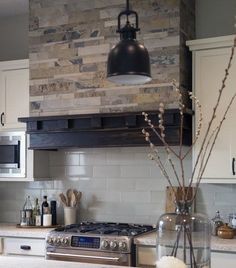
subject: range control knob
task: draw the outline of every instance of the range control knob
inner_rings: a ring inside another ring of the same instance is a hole
[[[52,239],[52,243],[54,246],[57,242],[57,239],[58,238],[54,237]]]
[[[57,237],[56,242],[57,245],[60,245],[62,240],[62,238],[61,237]]]
[[[69,239],[70,238],[66,237],[62,239],[62,243],[64,246],[68,246],[69,244]]]
[[[118,247],[118,245],[117,241],[111,241],[110,243],[110,247],[113,251],[114,250]]]
[[[102,240],[101,245],[102,248],[104,249],[108,249],[109,247],[109,242],[106,240]]]
[[[123,251],[126,250],[127,250],[127,243],[125,242],[121,242],[123,241],[119,242],[119,249]]]
[[[53,244],[53,238],[52,237],[48,237],[47,239],[47,243],[51,245]]]
[[[60,244],[63,245],[64,243],[64,238],[59,238],[60,240]]]

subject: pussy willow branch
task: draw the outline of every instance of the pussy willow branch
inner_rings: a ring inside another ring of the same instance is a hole
[[[181,170],[182,184],[182,196],[185,201],[185,176],[183,163],[182,154],[182,147],[183,129],[183,112],[185,105],[184,107],[182,95],[180,91],[176,86],[176,89],[178,89],[179,99],[179,104],[180,122],[180,129],[179,150],[179,157]]]
[[[181,156],[181,158],[183,161],[192,150],[193,147],[196,143],[201,133],[202,124],[203,120],[203,117],[201,105],[199,100],[192,92],[188,92],[189,98],[194,102],[195,106],[198,111],[199,118],[197,122],[197,126],[195,136],[193,139],[192,144],[183,156]],[[181,91],[180,90],[176,83],[175,79],[172,83],[176,91],[177,92]]]
[[[203,118],[203,116],[200,101],[191,93],[193,92],[189,92],[189,98],[194,102],[195,106],[198,111],[199,117],[197,124],[197,126],[195,136],[193,139],[192,144],[185,154],[184,153],[183,159],[185,159],[190,152],[191,152],[193,147],[196,143],[201,133]]]
[[[171,166],[176,178],[179,185],[180,187],[181,185],[181,184],[177,173],[173,162],[170,156],[170,152],[172,152],[177,158],[178,156],[172,148],[166,143],[165,138],[163,122],[163,118],[164,108],[163,104],[160,104],[158,118],[159,116],[159,124],[158,126],[160,130],[160,135],[157,131],[149,118],[147,113],[143,113],[143,114],[145,118],[144,120],[146,121],[156,136],[160,139],[163,144],[168,157],[168,160]],[[150,140],[149,138],[149,142],[151,146]]]
[[[150,147],[153,153],[150,155],[149,155],[151,160],[154,160],[159,167],[162,173],[162,174],[167,180],[175,196],[176,197],[177,197],[177,193],[175,193],[173,186],[173,185],[167,172],[164,166],[158,153],[158,151],[156,147],[151,141],[149,137],[150,136],[148,132],[144,129],[143,128],[142,132],[145,136],[145,140],[148,142],[149,142]],[[179,182],[178,176],[176,172],[175,168],[172,162],[168,159],[171,165],[174,170],[175,174],[177,177],[177,181]],[[181,186],[180,183],[179,186]]]
[[[226,85],[225,84],[227,79],[229,75],[229,71],[231,67],[232,61],[233,60],[235,47],[233,46],[231,49],[231,53],[229,61],[227,67],[225,71],[225,75],[222,81],[222,84],[220,90],[219,88],[219,92],[216,104],[213,109],[213,111],[212,115],[208,124],[207,130],[206,130],[204,138],[197,156],[196,161],[194,165],[192,175],[190,181],[189,187],[191,187],[198,164],[201,156],[204,149],[205,144],[207,141],[208,135],[209,135],[212,124],[216,116],[216,112],[220,102],[222,95],[224,89]],[[236,37],[234,40],[234,46],[236,43]]]
[[[163,104],[160,104],[158,118],[159,116],[159,124],[160,134],[157,132],[154,126],[149,118],[147,113],[143,113],[145,119],[144,120],[149,123],[148,124],[157,137],[160,139],[164,146],[168,159],[177,181],[180,187],[181,187],[181,183],[180,182],[179,177],[174,164],[171,158],[170,152],[171,152],[177,157],[178,157],[178,153],[177,155],[174,150],[166,143],[165,139],[163,121],[164,108]],[[149,143],[152,148],[151,144],[152,144],[149,137],[149,140],[146,139]],[[166,172],[167,174],[167,171]]]
[[[186,222],[182,221],[180,225],[177,230],[177,234],[176,239],[171,251],[170,256],[172,256],[176,257],[179,249],[180,249],[179,244],[181,236],[185,237],[184,238],[184,245],[182,245],[183,249],[183,257],[185,263],[187,259],[186,249],[189,248],[189,250],[188,255],[189,253],[190,267],[193,268],[197,268],[197,264],[195,254],[193,245],[192,241],[192,237],[191,230]]]
[[[144,133],[145,139],[148,142],[153,153],[148,155],[150,156],[148,157],[152,160],[156,160],[155,161],[158,165],[161,170],[162,174],[168,181],[170,184],[170,179],[167,172],[166,171],[164,166],[158,153],[158,151],[155,145],[151,142],[150,137],[150,136],[149,132],[144,129],[142,131],[143,135]]]
[[[170,147],[168,143],[166,143],[165,139],[158,133],[151,121],[148,117],[148,114],[144,112],[142,114],[144,117],[144,119],[150,127],[151,129],[158,138],[162,143],[164,146],[165,147],[169,149],[177,158],[178,156],[174,150]]]
[[[209,146],[210,146],[212,141],[216,134],[219,127],[219,126],[215,128],[212,132],[205,147],[203,151],[203,155],[201,160],[199,169],[198,170],[198,174],[197,178],[199,178],[203,168],[205,161]]]
[[[213,141],[208,154],[202,170],[200,175],[197,181],[196,186],[196,190],[194,195],[192,199],[193,201],[196,196],[199,186],[200,183],[204,172],[206,167],[209,160],[209,158],[213,149],[217,138],[223,123],[225,120],[228,112],[233,102],[236,97],[236,92],[231,99],[229,104],[226,109],[217,129],[216,134]]]
[[[164,166],[158,153],[158,151],[156,147],[151,141],[149,137],[151,137],[150,136],[149,132],[144,129],[142,131],[143,135],[144,133],[145,139],[148,143],[149,142],[150,147],[153,153],[148,155],[151,160],[154,160],[160,169],[162,174],[166,179],[170,186],[175,196],[175,198],[177,198],[177,194],[174,190],[174,188],[169,176]]]
[[[159,118],[159,122],[158,127],[160,130],[161,137],[162,137],[164,142],[167,144],[166,140],[165,139],[165,131],[164,133],[165,128],[163,124],[164,122],[164,104],[160,103],[159,106],[159,112],[158,116]],[[174,164],[171,158],[171,153],[168,147],[166,146],[164,146],[167,156],[169,162],[171,166],[177,181],[179,185],[180,187],[181,185],[180,180],[178,175]],[[177,154],[176,155],[177,157]]]

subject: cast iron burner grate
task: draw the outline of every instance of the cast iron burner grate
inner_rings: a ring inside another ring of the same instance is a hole
[[[100,222],[82,222],[79,224],[74,224],[56,228],[55,231],[60,232],[80,233],[87,234],[111,235],[122,236],[135,236],[139,234],[145,233],[149,231],[154,230],[154,227],[150,225],[132,224],[122,223]]]

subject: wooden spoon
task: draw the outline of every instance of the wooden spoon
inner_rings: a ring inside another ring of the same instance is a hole
[[[79,204],[82,194],[81,192],[76,190],[75,188],[73,191],[76,197],[77,204]]]
[[[77,199],[75,194],[73,193],[75,192],[72,192],[71,197],[71,201],[70,206],[72,207],[76,207],[77,205]]]
[[[80,200],[82,196],[82,192],[78,191],[80,192],[77,192],[76,198],[77,202],[78,205],[80,202]]]
[[[60,193],[59,196],[61,201],[64,206],[68,206],[67,200],[64,194],[62,193]]]
[[[66,193],[67,198],[67,202],[68,206],[71,206],[71,202],[73,191],[72,189],[68,189]]]

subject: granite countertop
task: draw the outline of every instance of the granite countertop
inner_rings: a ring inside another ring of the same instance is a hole
[[[24,257],[20,257],[0,256],[0,268],[32,268],[30,267],[37,268],[42,268],[40,267],[49,268],[100,268],[117,268],[117,266],[96,264],[92,264],[75,262],[67,262],[61,261],[47,260],[38,258]],[[124,268],[128,266],[119,266],[120,268]]]
[[[234,252],[236,253],[236,238],[232,239],[222,239],[218,237],[212,236],[211,241],[211,250],[214,251]],[[142,235],[139,236],[134,239],[134,243],[137,245],[153,246],[154,248],[156,245],[156,233],[155,231],[150,233]]]
[[[56,228],[22,228],[16,227],[16,224],[2,223],[0,223],[0,237],[21,237],[40,238],[45,238],[47,233]]]

